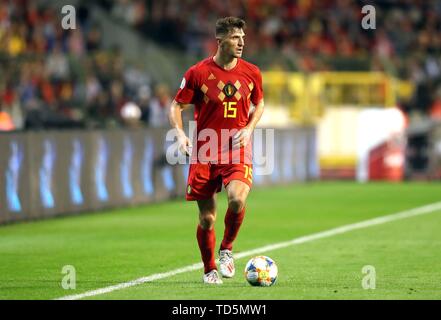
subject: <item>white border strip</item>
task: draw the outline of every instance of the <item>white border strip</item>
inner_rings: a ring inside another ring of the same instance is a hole
[[[263,253],[324,238],[344,233],[351,231],[369,227],[407,218],[426,214],[441,210],[441,202],[431,204],[396,213],[343,226],[317,233],[293,239],[289,241],[274,244],[235,254],[235,258],[238,259]],[[178,274],[194,271],[203,268],[202,262],[191,265],[163,273],[159,273],[107,287],[89,291],[80,294],[64,296],[55,300],[76,300],[103,294],[139,285],[145,283],[174,276]]]

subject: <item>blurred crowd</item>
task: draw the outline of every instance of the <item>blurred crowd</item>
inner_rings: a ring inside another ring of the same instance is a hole
[[[391,66],[400,69],[401,58],[424,56],[441,53],[441,2],[434,0],[384,0],[375,1],[374,6],[376,10],[376,30],[364,30],[361,26],[361,21],[364,15],[361,10],[363,6],[373,2],[364,0],[211,0],[202,1],[194,0],[166,0],[162,1],[144,0],[101,0],[112,14],[138,29],[145,35],[165,44],[184,49],[193,54],[204,56],[212,54],[216,47],[216,43],[213,39],[215,22],[219,17],[231,15],[242,17],[246,20],[249,31],[246,36],[246,53],[251,57],[267,51],[274,51],[296,59],[295,68],[304,71],[322,70],[333,66],[326,65],[326,57],[357,58],[375,58],[372,68],[380,68],[378,60],[387,59]],[[406,61],[406,65],[413,65]]]
[[[247,59],[258,64],[263,69],[283,68],[289,70],[307,72],[330,70],[364,70],[385,71],[415,84],[416,89],[412,98],[401,103],[404,111],[418,110],[441,117],[441,0],[379,0],[374,3],[376,11],[376,30],[366,30],[361,27],[362,7],[372,2],[364,0],[197,0],[97,0],[96,3],[106,9],[109,15],[165,47],[175,48],[195,57],[202,58],[215,53],[214,24],[219,17],[232,15],[244,18],[247,22],[245,55]],[[20,128],[117,126],[127,124],[125,117],[139,117],[144,125],[166,125],[166,109],[172,93],[166,85],[157,83],[140,66],[127,65],[119,47],[104,48],[102,38],[103,32],[85,5],[77,7],[77,29],[65,31],[61,26],[61,16],[54,8],[39,6],[37,2],[29,0],[0,0],[0,126]],[[124,110],[130,101],[129,109]]]
[[[385,71],[403,79],[409,80],[416,84],[417,89],[413,98],[403,103],[403,110],[418,109],[424,112],[440,112],[438,105],[441,105],[441,0],[379,0],[374,2],[365,0],[214,0],[166,0],[162,1],[122,0],[100,0],[112,14],[138,30],[144,35],[165,45],[184,50],[189,54],[204,57],[214,53],[216,49],[214,38],[214,23],[220,17],[232,15],[242,17],[247,24],[245,57],[265,68],[280,68],[306,72],[333,70],[364,70]],[[362,11],[363,6],[373,4],[375,8],[375,29],[366,30],[361,27],[361,21],[365,15]]]
[[[143,125],[165,125],[166,106],[170,103],[170,94],[166,85],[158,85],[153,90],[151,78],[140,68],[126,64],[118,47],[102,48],[102,31],[97,23],[93,21],[87,7],[79,6],[76,10],[77,19],[75,29],[64,30],[61,26],[62,15],[52,7],[38,6],[34,1],[18,0],[0,0],[0,130],[22,129],[92,127],[131,125],[139,118]]]

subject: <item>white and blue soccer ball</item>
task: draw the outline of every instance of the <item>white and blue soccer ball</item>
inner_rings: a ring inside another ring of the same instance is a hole
[[[249,260],[245,268],[245,277],[248,282],[249,283],[254,286],[271,286],[276,282],[278,274],[278,269],[276,263],[270,258],[266,256],[256,256]]]

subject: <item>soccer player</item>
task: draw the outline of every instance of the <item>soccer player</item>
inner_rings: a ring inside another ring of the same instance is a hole
[[[222,284],[215,261],[215,248],[216,194],[220,192],[223,184],[228,195],[228,209],[224,218],[225,228],[219,251],[219,267],[221,275],[226,278],[234,277],[235,271],[232,248],[245,214],[246,201],[252,182],[251,135],[262,115],[264,106],[261,74],[259,68],[241,58],[244,49],[245,21],[235,17],[227,17],[217,20],[215,34],[218,46],[216,54],[192,66],[185,74],[170,110],[170,124],[177,130],[179,150],[188,155],[193,154],[189,172],[186,199],[190,201],[197,201],[199,212],[199,223],[197,227],[197,239],[204,267],[203,283]],[[196,133],[197,147],[191,153],[192,141],[184,134],[181,112],[192,104],[196,105],[194,116],[197,126]],[[250,107],[250,101],[255,108]]]

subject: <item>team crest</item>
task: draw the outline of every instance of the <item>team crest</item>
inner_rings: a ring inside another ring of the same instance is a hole
[[[229,98],[235,95],[237,89],[234,85],[229,82],[229,83],[226,84],[223,89],[224,94]]]

